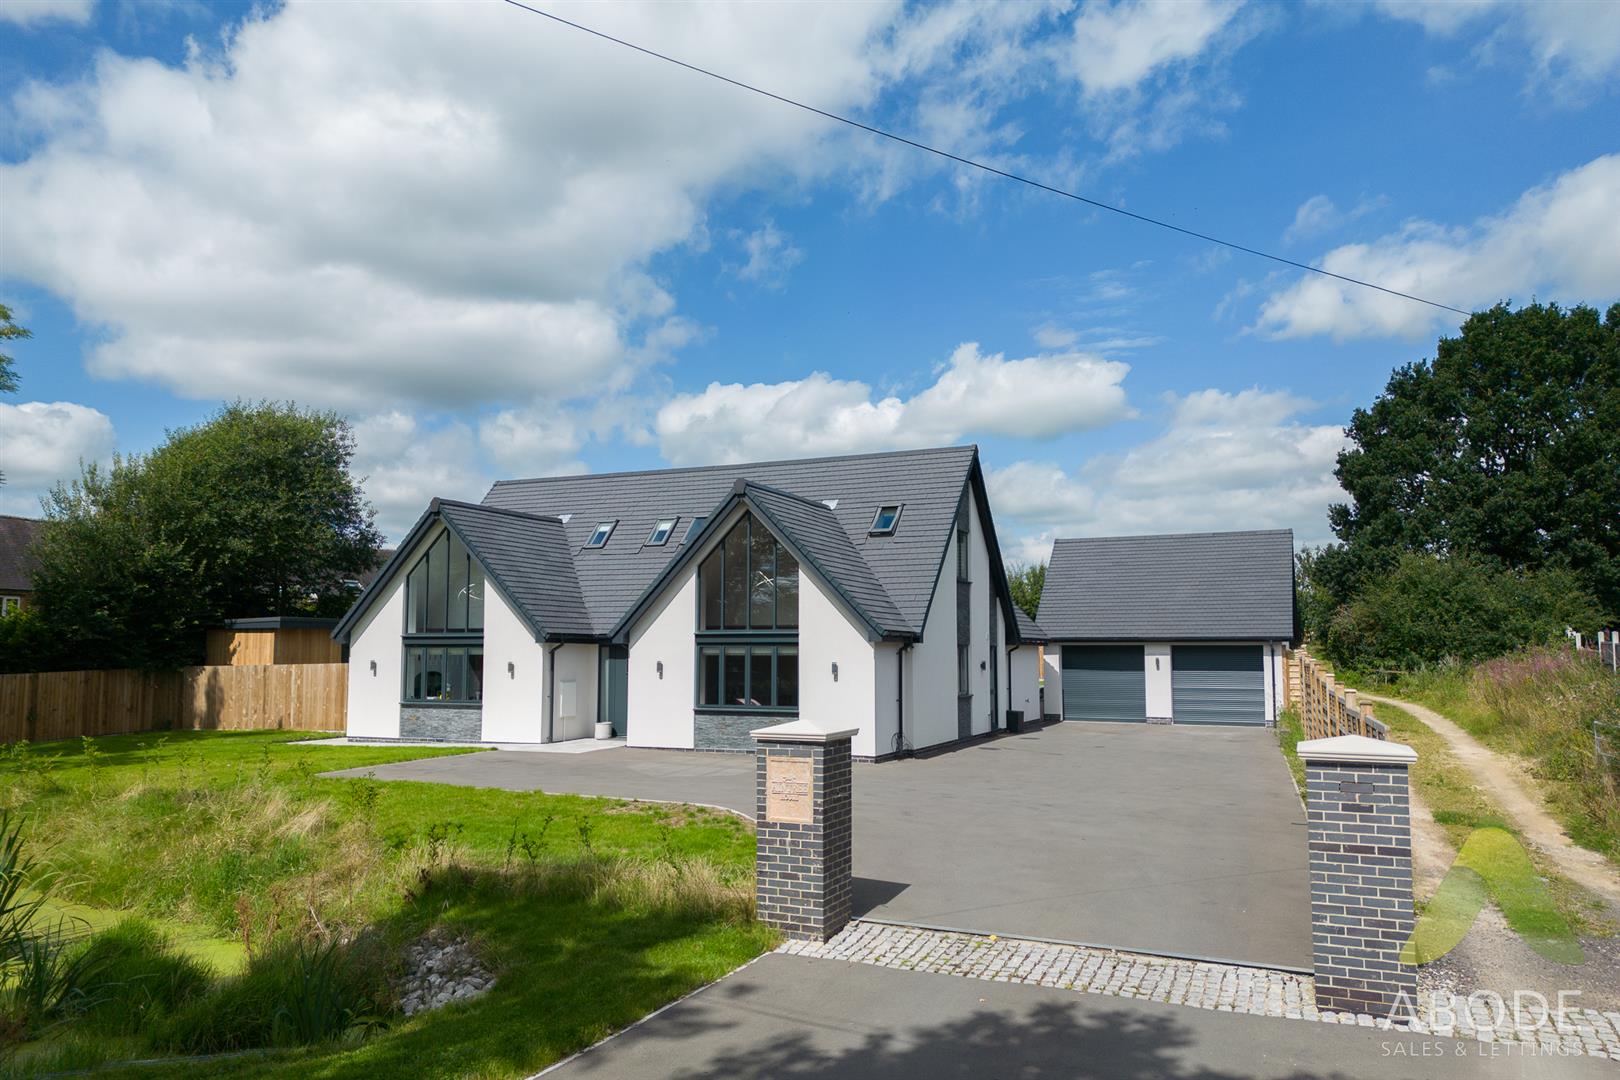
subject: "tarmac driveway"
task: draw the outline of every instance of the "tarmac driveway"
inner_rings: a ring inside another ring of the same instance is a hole
[[[1311,965],[1305,817],[1272,732],[1266,729],[1112,724],[1063,723],[926,758],[855,767],[854,903],[856,915],[899,922],[1303,969]],[[351,771],[383,778],[700,803],[754,812],[753,756],[617,749],[579,755],[497,752],[407,762]]]

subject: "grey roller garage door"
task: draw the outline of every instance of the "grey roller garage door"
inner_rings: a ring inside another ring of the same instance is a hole
[[[1265,724],[1265,692],[1261,646],[1177,646],[1172,648],[1172,708],[1174,723]]]
[[[1113,721],[1146,721],[1143,649],[1139,646],[1066,646],[1062,647],[1063,699],[1063,719],[1070,720]]]

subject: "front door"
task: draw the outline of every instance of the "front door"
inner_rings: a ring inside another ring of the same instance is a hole
[[[628,646],[609,646],[601,650],[599,721],[612,723],[615,736],[624,737],[627,733]]]

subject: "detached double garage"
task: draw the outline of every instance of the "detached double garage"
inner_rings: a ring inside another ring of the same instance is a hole
[[[1183,644],[1156,646],[1117,644],[1062,644],[1056,669],[1061,685],[1061,719],[1074,721],[1145,722],[1151,719],[1178,723],[1263,725],[1274,720],[1270,679],[1274,647],[1262,644]]]
[[[1244,725],[1273,724],[1281,694],[1282,651],[1294,635],[1293,539],[1289,530],[1063,540],[1056,541],[1037,620],[1047,635],[1045,680],[1047,716],[1071,721]]]

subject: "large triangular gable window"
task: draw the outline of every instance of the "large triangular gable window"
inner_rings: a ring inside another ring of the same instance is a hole
[[[698,708],[710,710],[796,712],[798,704],[799,565],[794,557],[753,514],[744,514],[699,567]]]
[[[432,543],[407,576],[402,701],[413,704],[465,704],[481,702],[483,677],[483,641],[485,581],[481,566],[459,539],[446,530]]]

